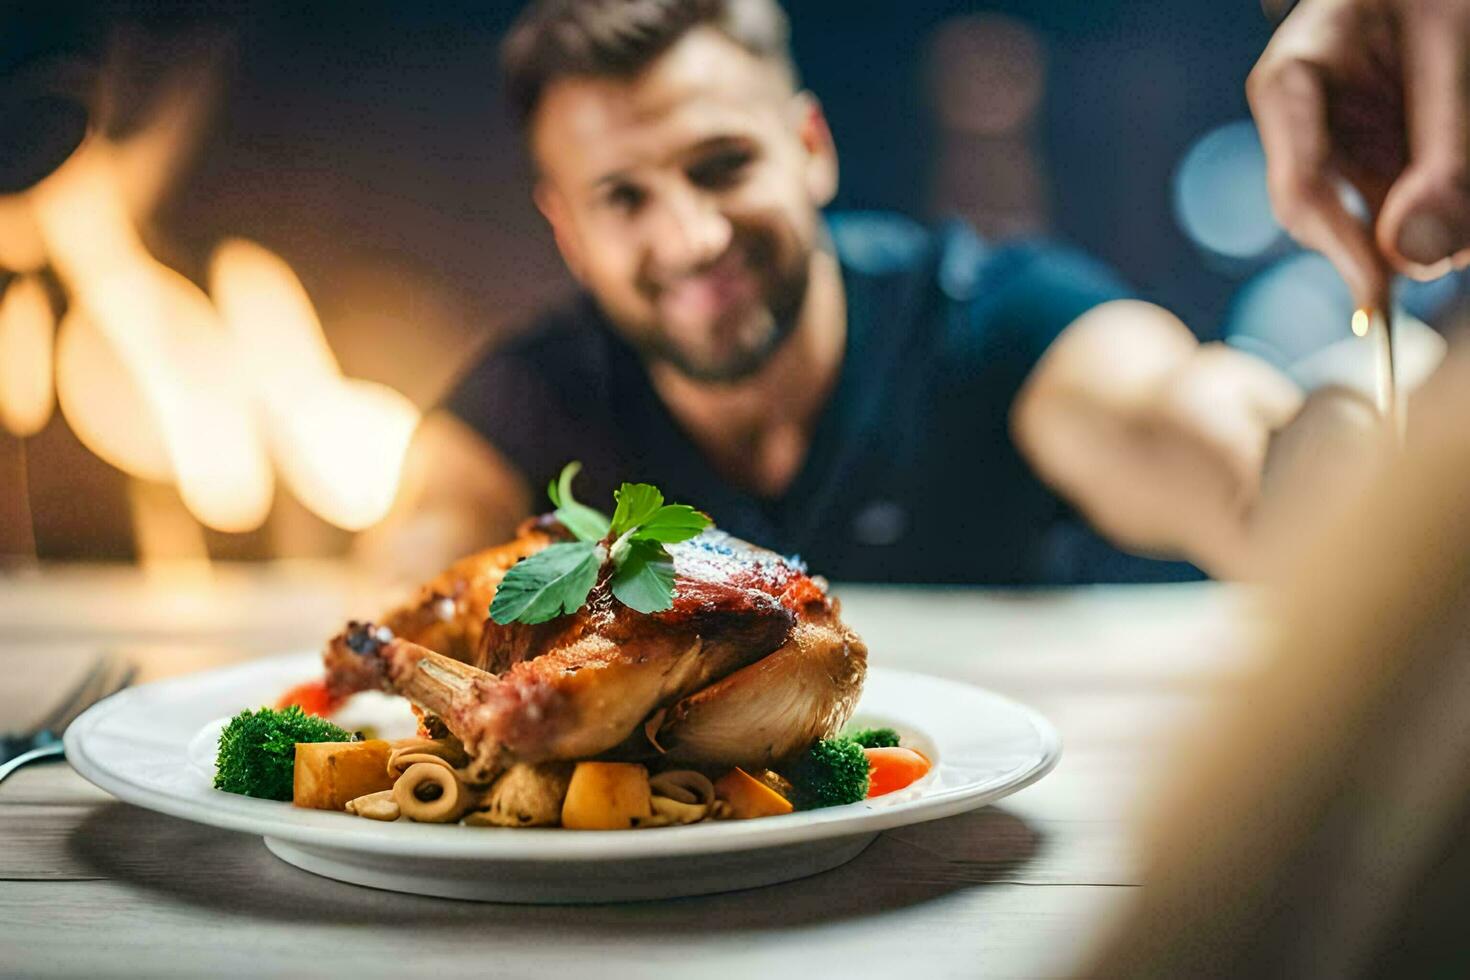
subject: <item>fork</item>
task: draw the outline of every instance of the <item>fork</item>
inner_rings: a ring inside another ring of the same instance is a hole
[[[49,714],[30,730],[0,735],[0,783],[16,770],[31,762],[60,758],[64,755],[62,735],[69,724],[86,708],[128,686],[135,673],[135,666],[114,654],[105,654],[97,657],[82,678],[52,710]]]

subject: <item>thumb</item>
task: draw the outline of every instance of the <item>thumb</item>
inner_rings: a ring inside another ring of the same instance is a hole
[[[1451,179],[1440,178],[1430,171],[1410,169],[1391,189],[1379,218],[1377,236],[1380,248],[1405,273],[1420,279],[1432,279],[1470,261],[1470,193]]]
[[[1390,190],[1379,213],[1376,234],[1379,249],[1405,272],[1426,279],[1448,272],[1452,263],[1470,248],[1470,94],[1466,85],[1466,67],[1470,60],[1470,34],[1456,5],[1423,3],[1409,8],[1401,28],[1404,63],[1404,107],[1411,164]]]

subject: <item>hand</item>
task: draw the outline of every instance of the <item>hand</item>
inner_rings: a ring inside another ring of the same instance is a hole
[[[1269,190],[1279,221],[1300,243],[1325,253],[1346,280],[1358,307],[1384,308],[1393,269],[1420,278],[1432,278],[1470,262],[1470,18],[1470,0],[1303,0],[1280,27],[1248,79],[1247,92],[1267,157]],[[1374,220],[1366,225],[1344,206],[1336,181],[1347,180],[1361,193]]]

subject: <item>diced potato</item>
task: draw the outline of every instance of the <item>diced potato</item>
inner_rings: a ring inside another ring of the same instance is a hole
[[[392,788],[394,778],[386,771],[391,746],[386,740],[368,740],[359,742],[297,743],[295,753],[293,802],[297,807],[345,811],[348,801]]]
[[[650,785],[646,768],[640,764],[607,762],[579,762],[573,772],[562,807],[561,820],[565,828],[594,830],[629,829],[645,825],[652,817]]]
[[[794,805],[764,783],[737,767],[733,769],[714,783],[717,798],[725,801],[730,806],[730,815],[738,820],[791,813]]]

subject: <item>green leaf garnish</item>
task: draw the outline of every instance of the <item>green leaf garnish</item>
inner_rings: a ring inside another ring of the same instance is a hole
[[[598,542],[580,541],[554,544],[520,561],[509,570],[497,589],[490,610],[491,619],[502,625],[517,621],[530,624],[544,622],[566,613],[574,612],[582,606],[595,583],[607,552]]]
[[[706,514],[688,505],[675,504],[659,507],[632,535],[633,540],[672,543],[691,539],[713,523]]]
[[[675,577],[674,560],[663,545],[691,539],[713,523],[707,515],[685,504],[665,504],[662,492],[652,485],[623,483],[615,495],[615,509],[612,518],[575,500],[571,484],[581,467],[576,461],[567,464],[547,491],[557,518],[579,541],[556,543],[512,566],[498,586],[489,614],[496,623],[541,623],[583,607],[606,562],[612,564],[609,587],[615,599],[644,614],[672,608]]]
[[[653,541],[633,541],[623,561],[617,568],[610,581],[611,592],[620,602],[642,613],[660,612],[671,608],[675,575],[673,560],[661,544]]]
[[[599,511],[576,501],[572,491],[572,482],[581,468],[580,462],[574,460],[564,467],[558,479],[548,486],[548,495],[556,509],[555,514],[559,521],[580,540],[594,542],[600,541],[608,535],[611,523],[608,517]]]
[[[620,489],[615,492],[616,507],[611,522],[611,533],[619,537],[630,530],[643,524],[662,507],[664,499],[662,493],[653,485],[623,483]]]

